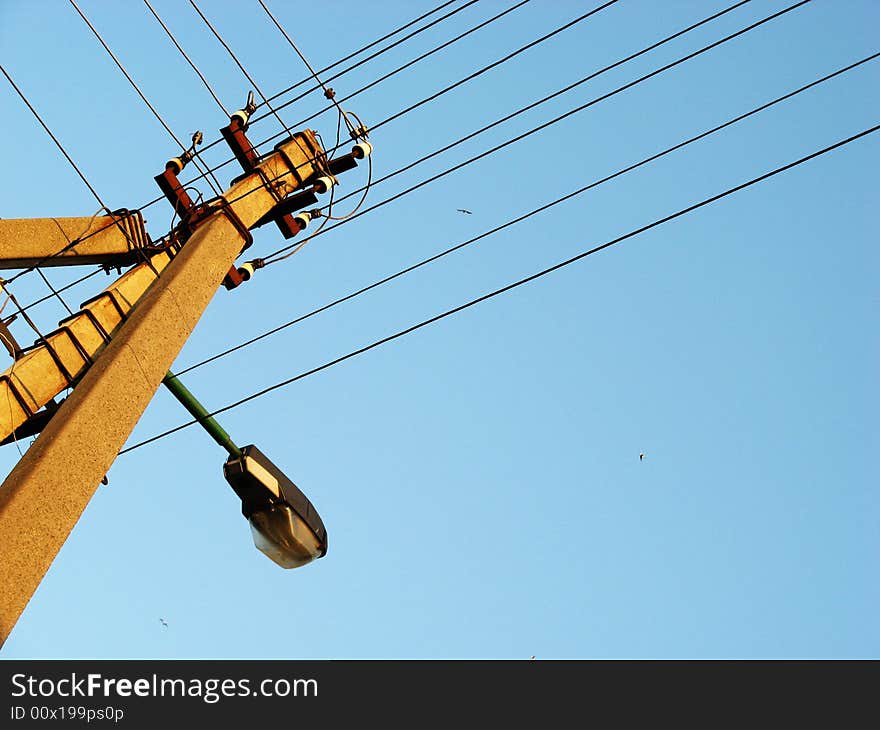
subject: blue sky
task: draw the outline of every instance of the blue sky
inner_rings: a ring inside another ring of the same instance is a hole
[[[875,657],[880,654],[877,503],[876,180],[879,140],[875,134],[485,303],[224,414],[220,420],[240,444],[256,443],[311,497],[329,530],[329,555],[304,569],[284,572],[258,552],[220,468],[226,454],[194,427],[118,458],[3,648],[3,657],[341,658]],[[174,365],[178,370],[878,51],[876,2],[815,0],[747,34],[326,234],[232,293],[220,290]],[[879,123],[880,61],[873,61],[734,126],[292,328],[187,374],[184,382],[213,410]],[[178,150],[65,1],[0,2],[2,61],[110,207],[139,207],[159,194],[152,178]],[[733,3],[624,0],[375,133],[374,174],[380,176]],[[83,0],[80,4],[179,138],[199,129],[212,141],[225,119],[143,4]],[[345,103],[371,125],[601,3],[536,0]],[[789,3],[757,0],[373,189],[371,204],[773,13]],[[90,215],[98,206],[4,80],[2,218]],[[301,17],[294,2],[270,5],[314,66],[321,68],[433,7],[423,2],[325,3]],[[267,94],[299,81],[306,71],[256,2],[202,1],[200,5]],[[240,107],[251,88],[187,2],[152,2],[230,109]],[[332,83],[340,98],[510,5],[483,0]],[[170,395],[160,390],[129,440],[133,443],[188,419]],[[324,107],[316,92],[280,112],[289,125]],[[154,239],[167,232],[172,210],[162,202],[144,212]],[[46,295],[45,283],[29,274],[11,289],[23,303]],[[265,255],[285,243],[273,227],[256,231],[253,255]],[[50,300],[30,312],[45,332],[66,312]],[[65,293],[74,306],[107,284],[102,274]],[[328,112],[308,124],[330,142],[337,119]],[[259,142],[281,129],[268,117],[249,132]],[[52,269],[46,275],[58,286],[84,273]],[[362,185],[361,167],[342,178],[342,193]],[[19,457],[14,445],[0,451],[6,473]],[[204,156],[215,165],[228,156],[219,145]],[[224,184],[239,172],[229,165],[218,174]]]

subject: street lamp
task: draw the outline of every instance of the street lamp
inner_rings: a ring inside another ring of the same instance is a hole
[[[230,455],[223,468],[225,478],[242,500],[242,513],[249,520],[255,546],[276,563],[285,568],[297,568],[323,556],[327,550],[327,536],[323,522],[312,504],[299,488],[252,444],[241,449],[239,456]]]
[[[203,427],[213,439],[231,454],[222,467],[227,481],[242,501],[242,513],[249,522],[255,546],[281,567],[289,569],[305,565],[327,553],[327,535],[323,522],[311,502],[289,478],[254,445],[238,448],[230,437],[186,387],[169,371],[163,382],[169,390]]]

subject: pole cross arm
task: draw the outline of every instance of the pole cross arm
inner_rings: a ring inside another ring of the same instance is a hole
[[[122,210],[106,216],[54,218],[0,219],[0,269],[95,264],[107,264],[115,266],[127,266],[136,262],[139,249],[145,248],[149,242],[141,212]]]

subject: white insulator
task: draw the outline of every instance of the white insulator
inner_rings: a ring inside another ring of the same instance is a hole
[[[308,211],[303,211],[294,216],[294,222],[298,224],[301,230],[305,230],[307,227],[312,217]]]
[[[352,156],[356,159],[363,159],[371,155],[373,148],[372,144],[366,141],[362,141],[354,145],[352,149]]]
[[[246,129],[248,124],[249,119],[249,115],[247,111],[243,110],[237,110],[231,115],[231,119],[238,119],[242,129]]]
[[[244,281],[248,281],[253,275],[255,270],[255,266],[250,262],[245,262],[242,266],[238,268],[238,272],[241,276]]]
[[[171,168],[175,175],[180,173],[185,166],[185,162],[179,157],[174,157],[176,158],[172,158],[166,162],[166,169]]]
[[[314,181],[314,188],[317,193],[322,194],[326,193],[335,184],[335,180],[331,177],[327,176],[321,176]]]

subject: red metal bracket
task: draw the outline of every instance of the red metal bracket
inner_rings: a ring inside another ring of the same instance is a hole
[[[239,117],[234,115],[230,120],[230,124],[220,130],[222,135],[230,147],[235,157],[245,172],[249,174],[255,172],[260,173],[264,186],[274,195],[278,196],[274,186],[258,167],[260,160],[259,155],[245,133],[245,129]],[[290,213],[272,217],[285,239],[291,238],[299,232],[300,228],[294,221]]]

